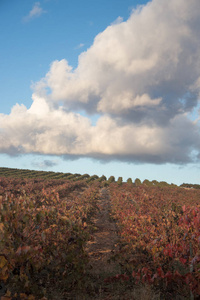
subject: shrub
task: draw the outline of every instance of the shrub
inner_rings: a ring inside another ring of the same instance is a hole
[[[128,178],[127,181],[128,184],[132,185],[133,183],[131,178]]]
[[[115,182],[115,177],[114,176],[110,176],[108,180],[108,184],[113,183],[111,182]]]
[[[136,178],[134,184],[135,182],[135,186],[140,186],[142,184],[140,179],[138,178]]]
[[[123,180],[122,177],[119,177],[117,181],[118,185],[122,185]]]

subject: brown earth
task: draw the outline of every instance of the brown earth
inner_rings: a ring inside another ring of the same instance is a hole
[[[159,295],[155,295],[149,286],[145,286],[133,289],[133,287],[126,281],[113,281],[106,280],[123,272],[118,262],[113,260],[115,252],[118,250],[118,241],[117,228],[116,224],[112,219],[110,215],[111,208],[110,199],[109,187],[100,189],[100,196],[97,203],[99,210],[93,218],[92,221],[94,225],[95,229],[92,240],[87,242],[86,249],[89,259],[89,268],[85,275],[86,279],[84,289],[83,287],[82,292],[68,298],[66,299],[81,300],[133,300],[158,300],[160,299]]]
[[[97,206],[99,207],[99,211],[93,219],[94,224],[95,228],[95,231],[93,235],[93,240],[87,243],[86,251],[89,257],[89,263],[91,267],[90,274],[99,277],[104,273],[104,277],[112,275],[110,274],[116,275],[120,271],[119,268],[115,262],[110,261],[114,253],[117,248],[117,244],[118,240],[116,224],[111,220],[110,215],[110,201],[109,190],[106,188],[102,188],[100,192],[100,197],[97,202]]]

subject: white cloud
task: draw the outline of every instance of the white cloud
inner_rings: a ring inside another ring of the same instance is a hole
[[[128,161],[146,161],[159,163],[164,162],[178,162],[189,161],[191,149],[195,147],[199,148],[199,135],[194,124],[190,121],[184,115],[178,116],[171,120],[168,127],[149,126],[146,124],[139,124],[129,123],[123,124],[111,117],[107,115],[100,117],[95,126],[92,125],[89,119],[73,112],[68,112],[60,107],[57,109],[49,107],[45,99],[39,97],[34,95],[34,100],[30,109],[18,104],[13,108],[10,115],[0,115],[1,130],[0,141],[0,151],[11,154],[22,153],[37,153],[46,154],[80,156],[93,157],[99,159],[118,159]]]
[[[105,160],[114,159],[129,161],[164,163],[168,162],[179,163],[189,162],[200,157],[200,140],[199,123],[189,120],[189,114],[198,106],[200,90],[200,38],[199,34],[200,22],[200,0],[187,1],[183,0],[153,0],[146,5],[133,11],[129,19],[123,23],[121,19],[108,27],[101,33],[97,35],[92,46],[80,55],[77,68],[73,69],[65,59],[52,62],[49,72],[34,86],[33,103],[29,109],[23,106],[15,105],[10,115],[0,115],[0,151],[8,153],[35,153],[92,157]],[[93,126],[89,118],[80,115],[79,111],[85,111],[85,115],[100,115],[99,120]]]
[[[128,21],[111,25],[103,32],[96,36],[93,45],[79,56],[79,63],[76,69],[72,70],[66,60],[57,61],[53,62],[50,70],[43,81],[52,91],[52,99],[56,101],[62,99],[68,109],[83,108],[84,102],[84,109],[107,113],[118,113],[123,107],[123,113],[135,113],[135,101],[128,101],[129,105],[121,104],[127,101],[127,94],[129,99],[142,99],[142,95],[146,95],[155,103],[155,99],[161,99],[157,109],[160,111],[160,106],[165,107],[169,119],[182,110],[189,109],[196,105],[197,100],[194,96],[197,91],[192,88],[199,77],[199,67],[200,60],[199,55],[200,41],[198,30],[200,23],[200,19],[197,12],[200,7],[199,1],[195,0],[187,3],[183,0],[178,0],[175,5],[173,0],[161,2],[154,0],[145,6],[133,12]],[[143,103],[143,108],[147,105],[146,114],[152,114],[151,105]],[[155,113],[154,121],[160,121],[160,115]],[[179,99],[185,99],[185,106],[180,103]],[[116,100],[120,97],[121,101]]]
[[[113,25],[118,24],[124,21],[123,20],[123,19],[120,15],[115,21],[110,24]]]
[[[27,22],[33,19],[33,18],[37,18],[38,17],[47,11],[43,10],[40,4],[40,2],[36,2],[31,10],[28,15],[23,18],[23,21],[26,22]]]
[[[75,47],[75,49],[79,49],[83,47],[84,47],[84,43],[80,43],[79,45]]]
[[[156,106],[160,104],[162,100],[161,98],[155,99],[151,99],[148,94],[144,94],[140,96],[137,95],[134,99],[133,91],[129,91],[125,90],[115,96],[115,101],[110,101],[113,95],[113,93],[109,93],[110,91],[103,97],[102,98],[99,102],[97,107],[98,111],[102,112],[106,112],[111,111],[114,113],[118,113],[119,114],[124,112],[122,111],[126,111],[129,109],[142,109],[144,108]]]

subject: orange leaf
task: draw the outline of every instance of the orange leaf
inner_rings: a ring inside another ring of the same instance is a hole
[[[4,226],[4,224],[2,223],[0,223],[0,231],[3,232]]]
[[[35,297],[33,295],[29,295],[28,298],[28,300],[35,300]]]
[[[0,257],[0,268],[3,268],[7,263],[7,262],[6,258],[2,255]]]
[[[20,298],[24,300],[27,299],[27,295],[24,293],[20,293]]]

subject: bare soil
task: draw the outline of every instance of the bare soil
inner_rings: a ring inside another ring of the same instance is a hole
[[[133,286],[129,283],[125,281],[110,282],[106,280],[110,277],[115,276],[122,273],[121,267],[118,262],[113,260],[114,255],[118,248],[118,239],[116,223],[111,219],[110,213],[111,209],[109,187],[100,189],[100,196],[97,202],[99,210],[93,218],[92,221],[94,225],[95,229],[93,233],[93,239],[87,243],[86,249],[89,259],[89,268],[85,275],[86,278],[84,287],[81,294],[79,293],[68,299],[81,300],[133,300],[158,300],[160,299],[159,295],[155,295],[152,291],[149,286],[141,287],[133,289]]]
[[[100,197],[97,203],[99,210],[95,217],[93,219],[94,224],[95,228],[95,232],[93,234],[93,240],[87,243],[86,251],[89,257],[89,262],[91,269],[89,273],[92,275],[101,277],[104,273],[104,277],[112,275],[111,274],[115,275],[119,272],[119,268],[116,263],[111,260],[114,253],[117,248],[117,244],[118,240],[116,224],[111,220],[110,215],[110,201],[109,190],[106,188],[102,188],[100,192]]]

